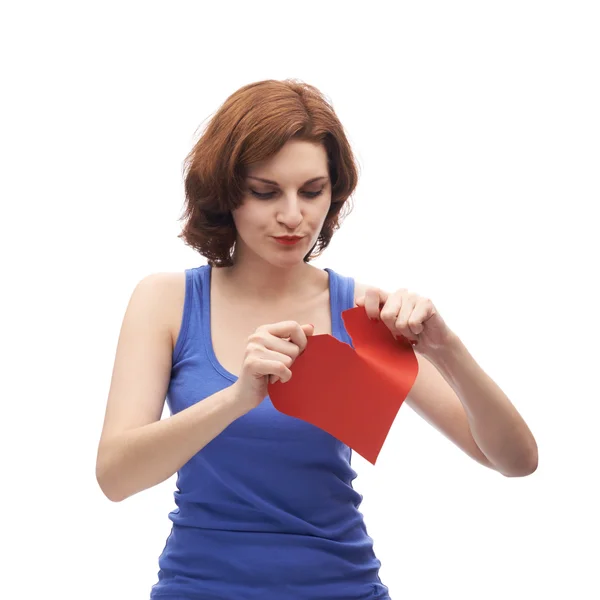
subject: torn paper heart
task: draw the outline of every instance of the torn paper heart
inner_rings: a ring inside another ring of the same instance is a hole
[[[342,315],[346,328],[352,340],[354,348],[330,335],[309,336],[306,349],[295,361],[291,369],[293,376],[289,382],[269,384],[269,395],[275,408],[284,414],[301,419],[326,431],[347,445],[371,463],[375,463],[399,409],[415,382],[418,372],[418,362],[410,341],[402,337],[396,340],[382,321],[370,321],[363,306],[344,311]]]

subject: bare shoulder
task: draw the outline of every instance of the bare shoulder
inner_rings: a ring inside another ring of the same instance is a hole
[[[180,304],[185,274],[173,273],[156,273],[143,277],[135,286],[124,314],[118,341],[99,450],[99,469],[106,455],[103,450],[107,441],[126,430],[144,425],[160,419],[170,378],[173,345],[171,336],[172,324]]]
[[[150,274],[141,279],[136,287],[149,301],[156,302],[162,324],[166,327],[170,335],[173,349],[178,336],[185,299],[185,271],[179,272],[158,272]]]

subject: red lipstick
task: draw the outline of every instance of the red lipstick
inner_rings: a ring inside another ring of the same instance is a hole
[[[275,240],[279,243],[285,245],[294,245],[299,242],[302,238],[303,237],[291,236],[283,236],[279,237],[275,237]]]

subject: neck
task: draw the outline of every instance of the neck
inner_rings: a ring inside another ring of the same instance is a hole
[[[264,303],[292,301],[304,297],[315,284],[319,285],[320,270],[303,262],[297,263],[292,266],[278,266],[267,262],[258,257],[236,257],[233,266],[218,269],[221,279],[231,293],[249,300],[256,300]]]

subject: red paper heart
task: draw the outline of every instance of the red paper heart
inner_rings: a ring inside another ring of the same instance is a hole
[[[418,362],[410,341],[403,337],[396,341],[383,321],[370,321],[363,306],[342,312],[346,329],[354,344],[354,348],[330,335],[310,336],[304,352],[298,356],[291,369],[293,375],[289,382],[269,384],[269,395],[275,408],[285,414],[301,419],[326,431],[347,445],[374,465],[400,407],[413,385],[418,373]]]

